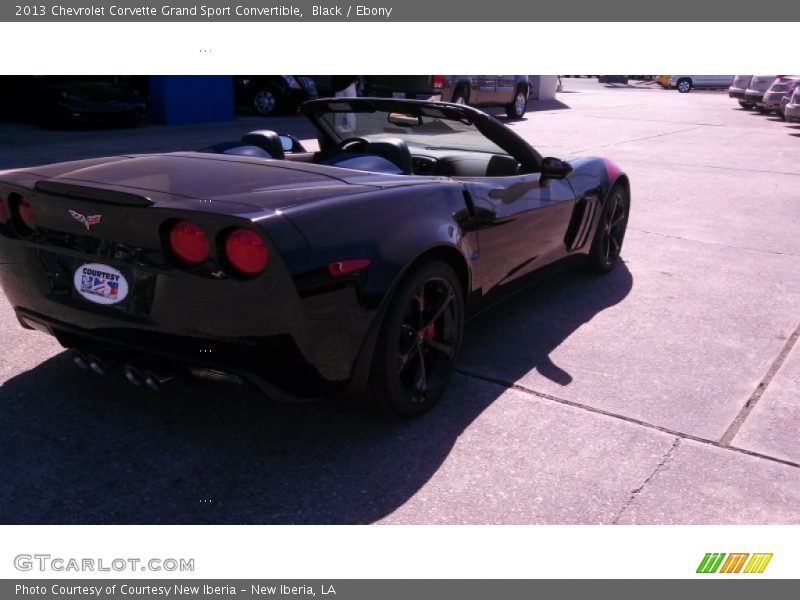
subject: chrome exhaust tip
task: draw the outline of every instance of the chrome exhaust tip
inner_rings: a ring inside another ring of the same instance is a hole
[[[87,356],[82,352],[78,350],[72,350],[72,360],[74,365],[80,369],[85,370],[89,369],[89,362]]]
[[[123,372],[126,379],[131,385],[137,386],[141,386],[144,382],[144,377],[141,371],[135,366],[131,364],[126,364],[123,368]]]
[[[90,355],[86,356],[89,368],[92,372],[98,375],[105,375],[108,369],[108,366],[102,359],[95,355]]]
[[[160,392],[163,388],[164,385],[173,379],[173,375],[170,373],[160,373],[153,370],[148,370],[143,373],[144,382],[153,392]]]

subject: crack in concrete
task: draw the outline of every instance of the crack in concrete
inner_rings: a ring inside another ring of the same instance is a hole
[[[651,473],[638,488],[631,490],[631,494],[627,502],[622,506],[620,510],[612,521],[612,524],[617,524],[623,514],[632,504],[636,498],[664,467],[672,460],[674,452],[679,446],[681,439],[677,436],[671,446]]]
[[[780,256],[800,257],[800,255],[794,253],[760,249],[717,242],[696,239],[670,234],[641,229],[629,226],[627,230],[673,239],[706,245],[710,245],[734,249]]]
[[[777,373],[786,361],[789,354],[800,338],[800,325],[799,323],[787,340],[780,352],[770,366],[768,370],[742,408],[720,439],[718,443],[721,447],[730,447],[731,443],[765,392]]]
[[[457,372],[464,376],[494,384],[507,389],[512,389],[545,400],[551,401],[587,412],[593,413],[620,420],[648,429],[654,430],[678,438],[712,446],[717,448],[795,468],[800,468],[800,463],[798,463],[733,446],[721,446],[718,440],[704,438],[650,423],[628,416],[608,411],[537,391],[518,384],[510,382],[500,378],[469,371],[458,367]]]

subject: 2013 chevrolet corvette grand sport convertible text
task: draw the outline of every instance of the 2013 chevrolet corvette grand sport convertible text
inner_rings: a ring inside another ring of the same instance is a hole
[[[608,160],[543,158],[512,130],[490,116],[469,106],[423,101],[353,98],[309,101],[300,108],[317,130],[320,152],[307,152],[296,138],[261,130],[199,151],[92,159],[0,172],[0,282],[22,325],[52,334],[73,353],[75,364],[101,374],[114,371],[134,384],[158,388],[174,375],[188,374],[205,379],[253,384],[278,399],[350,396],[406,416],[420,413],[440,399],[456,366],[466,318],[524,284],[558,267],[583,264],[600,273],[614,269],[622,246],[630,208],[629,178]]]

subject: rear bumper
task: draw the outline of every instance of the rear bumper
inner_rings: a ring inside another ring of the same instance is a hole
[[[732,88],[731,86],[728,90],[729,97],[737,99],[745,99],[745,90],[740,88]]]
[[[745,100],[754,104],[759,105],[763,104],[764,96],[765,92],[761,91],[754,90],[748,89],[745,93]]]
[[[279,400],[301,400],[334,396],[353,391],[350,379],[365,354],[361,350],[378,310],[366,310],[358,301],[357,282],[343,283],[341,287],[301,296],[289,275],[217,282],[177,270],[161,271],[136,267],[114,260],[102,261],[122,272],[131,284],[130,302],[107,306],[91,303],[75,292],[72,281],[77,266],[97,259],[55,252],[0,235],[0,283],[23,326],[52,334],[67,348],[86,347],[107,350],[129,357],[147,359],[155,357],[182,367],[208,367],[237,375]]]
[[[781,101],[785,94],[782,90],[781,92],[768,92],[764,94],[763,100],[763,104],[767,109],[774,110],[780,109]]]
[[[787,104],[784,111],[784,115],[788,121],[795,122],[800,122],[800,104]]]

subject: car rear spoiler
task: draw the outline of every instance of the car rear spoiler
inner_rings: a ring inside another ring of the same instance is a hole
[[[111,204],[142,207],[150,206],[155,203],[149,198],[141,194],[106,188],[100,188],[48,180],[35,183],[35,189],[42,192],[62,196]]]

